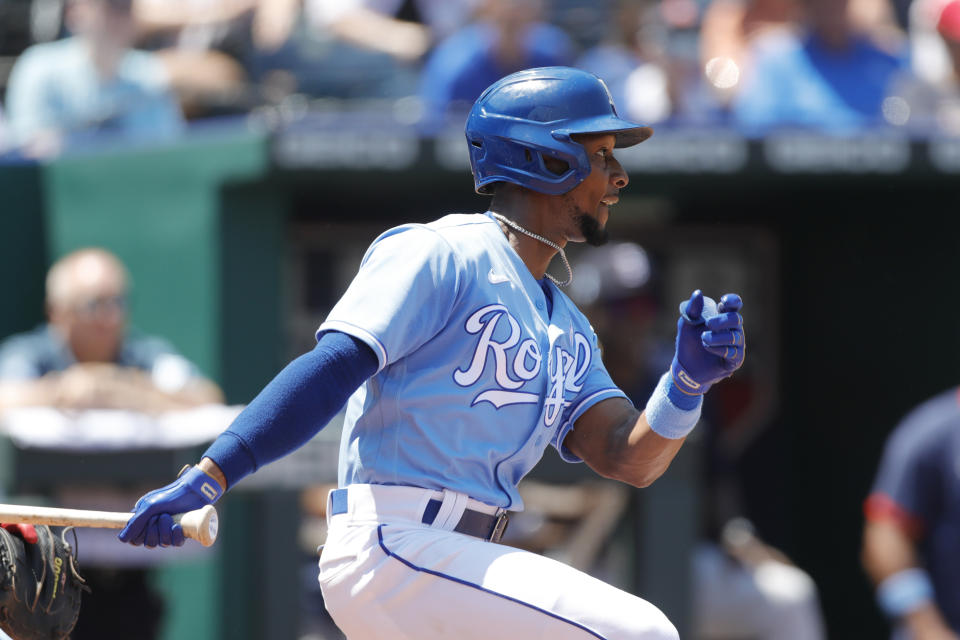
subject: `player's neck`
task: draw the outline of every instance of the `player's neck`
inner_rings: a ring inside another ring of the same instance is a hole
[[[552,259],[558,252],[552,244],[562,248],[565,244],[565,237],[555,238],[556,232],[550,229],[548,224],[552,217],[552,212],[545,207],[546,199],[529,198],[522,194],[515,194],[519,197],[501,197],[506,194],[498,193],[491,204],[490,211],[506,218],[530,233],[520,231],[500,221],[501,229],[514,249],[536,279],[543,278]],[[534,234],[548,241],[542,241],[529,234]]]

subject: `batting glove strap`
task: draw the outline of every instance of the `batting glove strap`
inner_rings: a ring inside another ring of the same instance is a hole
[[[675,357],[671,365],[670,373],[673,384],[678,391],[689,396],[702,396],[713,384],[708,382],[701,383],[696,381]]]
[[[198,467],[188,465],[183,468],[178,476],[178,481],[187,487],[193,492],[204,499],[209,504],[213,504],[222,496],[223,490],[218,482],[211,476]]]
[[[670,439],[677,439],[685,437],[693,430],[699,420],[702,407],[702,396],[686,396],[695,402],[694,407],[682,408],[671,402],[671,388],[674,384],[671,374],[666,372],[661,378],[645,408],[645,417],[652,430],[660,436]]]

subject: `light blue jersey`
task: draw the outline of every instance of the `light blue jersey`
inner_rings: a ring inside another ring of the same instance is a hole
[[[426,225],[404,225],[385,232],[369,248],[354,281],[317,331],[338,330],[360,338],[375,351],[380,370],[353,394],[348,402],[340,453],[339,483],[397,484],[458,491],[486,503],[515,510],[523,509],[517,483],[539,461],[547,445],[552,444],[568,462],[580,461],[561,445],[580,415],[600,400],[625,394],[614,385],[601,361],[597,339],[587,319],[561,291],[549,282],[553,303],[550,314],[545,293],[493,219],[484,214],[455,214]]]

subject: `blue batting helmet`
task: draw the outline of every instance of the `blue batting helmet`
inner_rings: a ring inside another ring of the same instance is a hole
[[[517,72],[500,79],[485,90],[473,105],[468,117],[465,130],[476,191],[482,194],[491,194],[490,185],[497,182],[508,182],[551,195],[563,194],[583,181],[590,173],[591,165],[584,147],[570,138],[573,134],[610,133],[616,136],[616,147],[630,147],[652,136],[652,129],[620,118],[608,89],[601,79],[590,73],[570,67],[542,67]],[[565,161],[569,168],[559,175],[545,167],[543,155]]]

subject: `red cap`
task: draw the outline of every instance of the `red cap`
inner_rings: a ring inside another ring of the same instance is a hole
[[[960,0],[951,0],[945,4],[940,14],[937,25],[937,29],[941,35],[951,40],[960,42]]]

